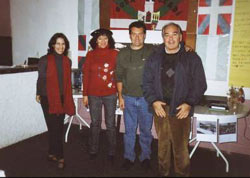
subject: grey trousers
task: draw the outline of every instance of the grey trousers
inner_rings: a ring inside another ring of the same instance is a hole
[[[112,156],[115,154],[116,142],[116,136],[115,117],[116,105],[117,101],[117,97],[114,93],[114,95],[104,96],[88,96],[90,113],[91,119],[90,129],[89,146],[89,152],[90,154],[94,154],[98,153],[99,145],[99,137],[101,128],[102,118],[102,106],[104,106],[105,123],[107,130],[106,130],[108,145],[108,155]]]

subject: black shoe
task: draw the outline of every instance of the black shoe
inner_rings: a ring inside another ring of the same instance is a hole
[[[115,157],[112,155],[108,155],[108,159],[107,157],[109,163],[111,163],[111,165],[114,165],[114,161]]]
[[[125,159],[122,165],[122,169],[125,171],[128,171],[134,164],[135,163],[129,160],[130,159]]]
[[[89,156],[90,161],[91,160],[95,160],[97,156],[98,155],[94,153],[90,153]]]
[[[150,170],[151,169],[150,160],[148,159],[146,159],[142,161],[141,164],[142,168],[146,170]]]

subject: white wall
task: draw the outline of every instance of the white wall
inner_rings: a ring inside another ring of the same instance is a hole
[[[45,121],[41,107],[35,100],[36,92],[36,84],[38,73],[36,72],[23,72],[25,73],[8,74],[4,74],[0,75],[0,112],[0,118],[1,122],[0,127],[0,149],[7,146],[47,131]]]
[[[70,42],[70,57],[73,63],[72,67],[77,69],[78,49],[78,33],[77,29],[78,17],[78,0],[10,0],[11,18],[11,23],[13,42],[12,40],[13,48],[13,64],[17,65],[19,64],[23,64],[25,60],[29,57],[40,57],[47,53],[48,42],[52,35],[58,32],[61,32],[65,34]]]

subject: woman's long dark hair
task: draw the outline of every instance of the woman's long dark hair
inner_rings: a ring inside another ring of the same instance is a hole
[[[48,46],[49,47],[47,51],[48,51],[48,54],[51,54],[55,52],[54,47],[53,47],[56,43],[57,39],[60,38],[64,39],[65,45],[65,49],[63,53],[66,57],[68,55],[68,51],[70,47],[69,41],[68,40],[66,36],[62,33],[57,33],[53,35],[49,41]]]
[[[99,29],[91,33],[92,37],[93,36],[89,43],[92,49],[94,50],[97,46],[97,41],[98,37],[103,35],[107,36],[108,40],[108,45],[110,49],[114,49],[115,47],[115,42],[112,36],[113,33],[109,30],[105,29]]]

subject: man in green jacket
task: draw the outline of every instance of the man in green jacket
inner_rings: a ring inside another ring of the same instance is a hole
[[[129,170],[133,165],[136,158],[134,147],[135,147],[137,129],[139,124],[140,133],[139,137],[139,141],[141,149],[141,152],[139,157],[142,167],[148,170],[150,167],[151,152],[151,148],[152,136],[151,131],[153,119],[152,114],[148,110],[148,104],[145,100],[143,96],[142,85],[142,79],[144,67],[145,60],[152,53],[153,49],[153,45],[143,44],[146,36],[146,28],[144,23],[140,21],[137,21],[130,24],[129,29],[129,33],[131,41],[131,44],[127,47],[123,49],[118,53],[116,70],[117,90],[118,88],[119,105],[122,110],[124,110],[124,122],[125,126],[124,143],[124,162],[122,166],[123,170]]]

